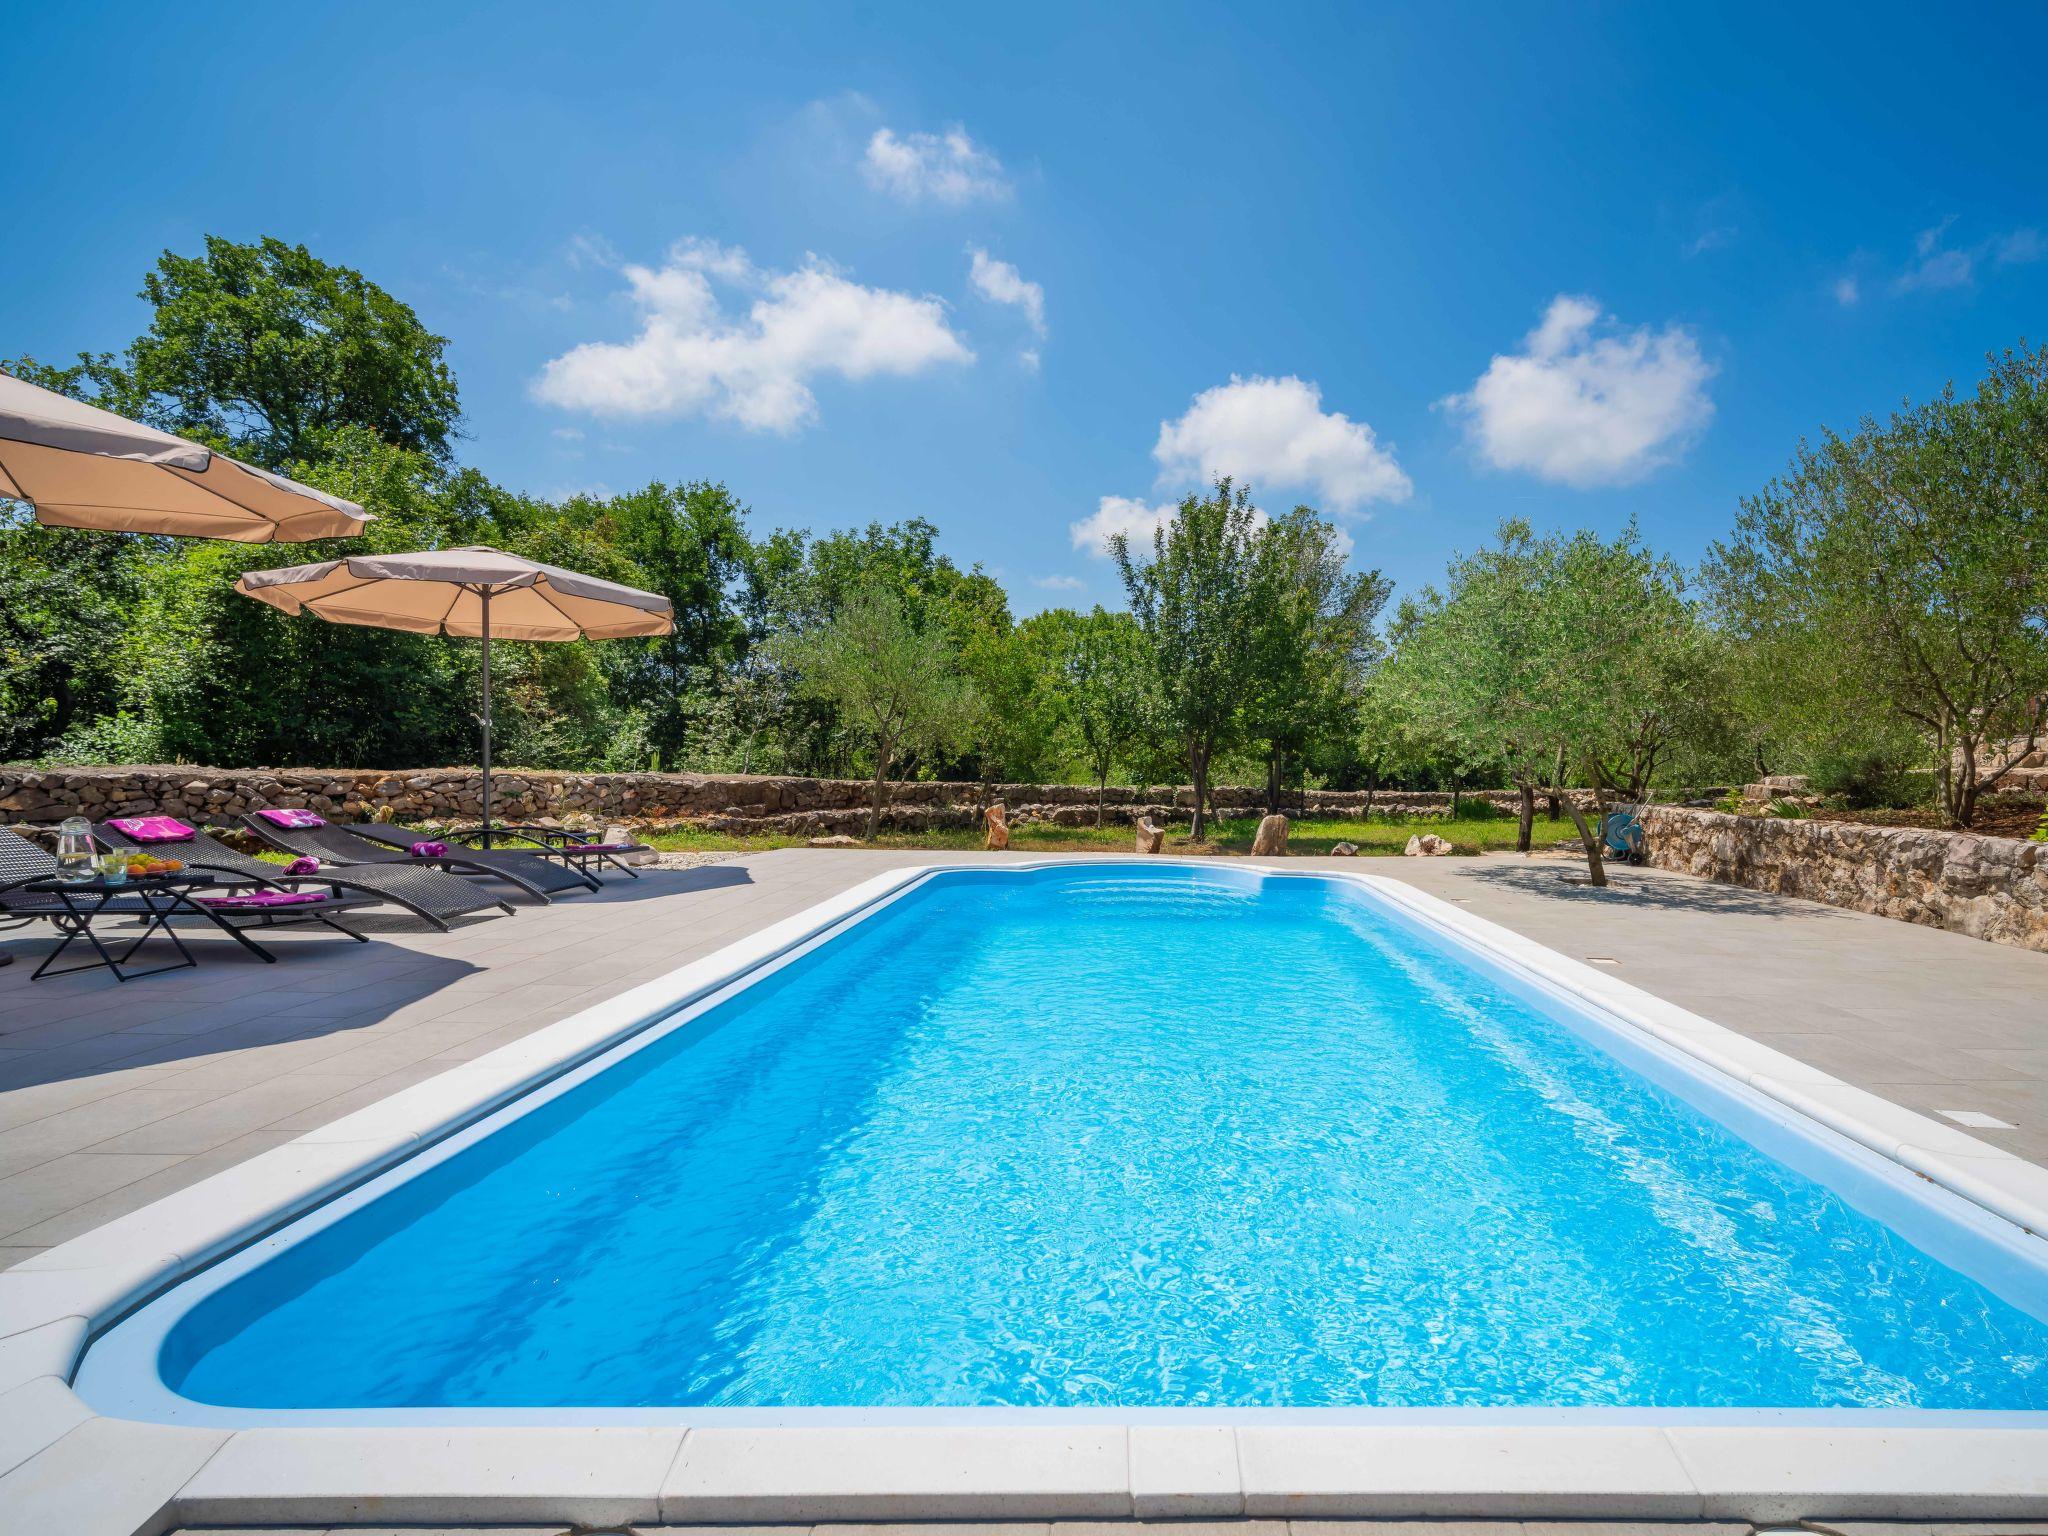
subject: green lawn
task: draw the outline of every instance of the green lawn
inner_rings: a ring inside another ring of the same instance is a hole
[[[1484,819],[1462,815],[1452,821],[1439,818],[1296,821],[1290,831],[1290,852],[1300,855],[1324,854],[1340,840],[1355,843],[1361,854],[1399,854],[1413,834],[1431,831],[1449,838],[1461,855],[1514,847],[1517,824],[1511,816]],[[1099,829],[1029,824],[1012,827],[1013,849],[1054,852],[1130,852],[1134,835],[1128,825],[1112,825]],[[738,835],[680,827],[652,834],[647,840],[667,851],[755,851],[804,845],[808,836],[795,834]],[[1168,832],[1167,852],[1248,855],[1257,825],[1256,818],[1232,818],[1216,823],[1208,845],[1191,844],[1184,821]],[[976,829],[959,828],[916,832],[885,832],[874,841],[877,847],[928,850],[979,850],[985,837]],[[1539,815],[1535,824],[1535,843],[1539,848],[1576,838],[1569,819],[1551,823]]]

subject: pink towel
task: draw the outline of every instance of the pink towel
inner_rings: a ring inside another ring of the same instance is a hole
[[[200,904],[219,910],[233,910],[256,909],[315,904],[329,899],[327,892],[291,892],[271,890],[261,890],[251,893],[209,898],[197,898]]]
[[[171,843],[191,840],[195,834],[192,827],[165,814],[134,818],[110,818],[106,824],[136,842],[146,844]]]
[[[256,813],[276,826],[285,829],[310,829],[325,826],[325,820],[309,810],[294,808],[261,808]]]

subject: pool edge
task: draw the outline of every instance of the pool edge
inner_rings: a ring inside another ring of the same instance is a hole
[[[20,1516],[124,1536],[175,1520],[209,1524],[713,1521],[1271,1516],[1601,1518],[2016,1518],[2048,1513],[2048,1428],[1683,1425],[1118,1424],[742,1427],[633,1427],[445,1426],[201,1429],[100,1416],[69,1387],[89,1336],[151,1295],[757,968],[941,872],[1096,864],[1220,866],[1209,860],[1119,857],[909,865],[880,874],[689,964],[0,1272],[0,1443],[22,1458],[0,1469],[0,1531]],[[1853,1086],[1386,875],[1245,861],[1224,868],[1255,875],[1352,881],[1503,964],[1527,972],[2026,1231],[2048,1231],[2048,1171]]]

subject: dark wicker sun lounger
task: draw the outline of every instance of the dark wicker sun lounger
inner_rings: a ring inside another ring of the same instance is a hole
[[[537,824],[497,824],[491,828],[493,839],[512,838],[531,845],[535,855],[557,859],[585,874],[596,875],[593,866],[609,865],[636,879],[640,878],[638,871],[624,863],[620,855],[653,852],[651,845],[638,842],[607,843],[593,834]],[[465,841],[480,837],[480,831],[463,834]]]
[[[347,827],[324,823],[308,827],[282,827],[257,812],[244,813],[242,823],[272,846],[295,855],[319,857],[325,866],[445,869],[455,874],[503,881],[539,902],[548,904],[553,890],[594,888],[583,880],[537,858],[510,858],[443,843],[448,852],[430,857],[415,857],[403,849],[361,836]]]
[[[575,889],[600,890],[601,882],[590,874],[553,861],[540,852],[521,849],[480,849],[449,834],[428,832],[392,823],[361,823],[319,830],[339,830],[404,855],[416,842],[440,841],[451,845],[450,861],[458,868],[473,865],[528,882],[549,893]]]
[[[201,916],[267,963],[277,958],[248,937],[243,927],[315,922],[357,941],[368,943],[367,938],[335,920],[337,915],[373,904],[370,900],[330,891],[322,902],[279,906],[215,906],[206,897],[191,897],[172,916]],[[60,868],[56,856],[13,830],[0,827],[0,918],[49,920],[63,929],[76,912],[56,894],[23,890],[24,885],[53,878]],[[117,894],[93,909],[92,915],[149,918],[157,911],[139,896],[125,897]],[[286,887],[266,878],[207,869],[239,885],[260,882],[263,889],[282,890]]]
[[[405,866],[324,866],[313,880],[345,892],[357,892],[404,908],[445,931],[451,918],[496,908],[510,913],[512,906],[463,878],[408,861]],[[144,846],[104,822],[93,826],[93,836],[109,848],[144,848],[184,862],[187,867],[243,875],[286,887],[304,883],[284,875],[282,866],[231,849],[201,830],[188,840]]]

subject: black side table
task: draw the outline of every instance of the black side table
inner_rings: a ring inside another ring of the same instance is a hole
[[[209,915],[191,901],[190,890],[215,887],[221,882],[212,874],[179,872],[167,875],[129,878],[112,884],[101,874],[84,881],[39,880],[16,889],[56,898],[65,911],[49,913],[63,938],[31,975],[32,980],[104,968],[111,970],[119,982],[197,965],[197,960],[169,925],[169,918],[181,910],[204,918]],[[93,922],[100,917],[133,917],[143,919],[143,931],[114,954],[93,930]],[[159,933],[170,941],[181,958],[143,970],[130,969],[129,961],[151,936]],[[81,936],[88,942],[98,958],[56,970],[50,967]]]

